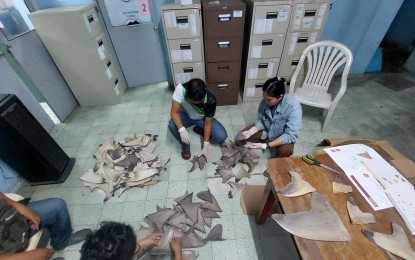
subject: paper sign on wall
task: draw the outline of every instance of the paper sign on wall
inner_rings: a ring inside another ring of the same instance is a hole
[[[149,1],[147,0],[132,0],[128,1],[110,0],[105,0],[105,4],[112,26],[120,26],[152,22],[152,19],[150,10]]]

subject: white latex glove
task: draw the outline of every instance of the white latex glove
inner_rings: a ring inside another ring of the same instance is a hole
[[[242,132],[242,134],[244,137],[244,139],[248,139],[250,137],[254,134],[258,132],[260,130],[254,126],[255,127],[253,127],[246,131]]]
[[[208,152],[209,142],[205,141],[203,147],[201,151],[198,155],[199,158],[201,156],[204,155],[207,161],[208,157]]]
[[[245,144],[245,147],[252,149],[263,149],[263,150],[267,149],[267,144],[265,143],[251,143],[247,142],[249,143]]]
[[[182,142],[190,145],[190,140],[191,142],[190,136],[188,132],[185,127],[181,127],[178,131],[179,131]]]

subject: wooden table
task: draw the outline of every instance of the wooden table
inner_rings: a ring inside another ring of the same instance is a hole
[[[267,182],[263,196],[260,203],[256,218],[258,224],[263,224],[271,212],[276,199],[279,201],[282,212],[286,214],[310,210],[310,194],[292,198],[284,197],[276,192],[290,182],[289,170],[293,170],[299,172],[303,179],[310,183],[316,189],[318,193],[324,196],[329,203],[339,215],[344,225],[349,232],[351,238],[351,242],[330,242],[304,239],[293,235],[293,237],[299,253],[302,259],[390,259],[385,251],[368,240],[361,231],[362,228],[388,234],[392,233],[391,222],[397,223],[405,229],[406,234],[413,249],[415,248],[415,238],[410,233],[397,211],[393,208],[386,209],[378,211],[374,211],[342,171],[327,154],[320,151],[316,157],[320,162],[343,173],[340,177],[344,183],[353,186],[353,192],[348,194],[334,194],[332,191],[332,179],[336,175],[321,167],[307,164],[299,157],[281,158],[269,160],[267,167],[270,175]],[[370,212],[374,214],[376,223],[372,224],[359,225],[351,224],[346,205],[346,202],[349,196],[353,196],[360,209],[364,212]],[[393,159],[377,147],[371,146],[373,148],[387,160]]]

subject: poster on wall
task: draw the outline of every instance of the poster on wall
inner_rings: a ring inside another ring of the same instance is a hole
[[[112,26],[117,26],[134,25],[144,23],[152,22],[149,4],[149,0],[105,0],[105,4]]]

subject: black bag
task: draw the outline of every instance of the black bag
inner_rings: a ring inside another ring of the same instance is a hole
[[[0,254],[20,252],[27,248],[28,244],[28,237],[29,225],[25,217],[18,212],[15,208],[7,204],[6,200],[0,198]]]

